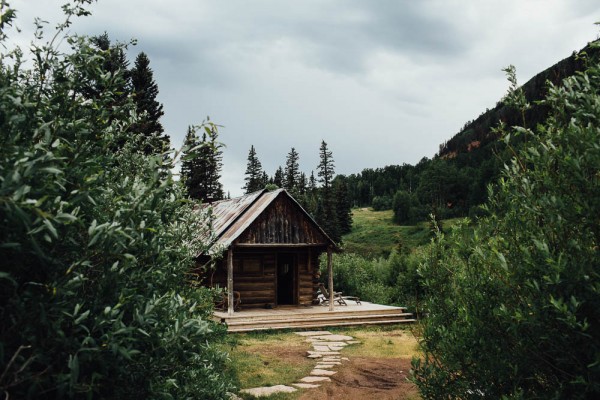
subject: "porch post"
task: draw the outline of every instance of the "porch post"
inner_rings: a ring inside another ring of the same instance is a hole
[[[332,258],[332,251],[331,247],[328,247],[327,252],[328,279],[329,281],[328,283],[329,289],[329,311],[334,311],[334,286],[333,281]]]
[[[234,305],[233,282],[233,251],[232,247],[229,247],[227,255],[227,285],[228,307],[228,316],[232,316],[234,312]]]

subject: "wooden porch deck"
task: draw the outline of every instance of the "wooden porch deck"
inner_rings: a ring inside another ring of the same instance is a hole
[[[214,319],[228,325],[228,332],[238,332],[275,329],[302,328],[316,328],[338,326],[395,324],[414,322],[413,315],[406,312],[406,308],[381,305],[362,301],[362,305],[349,301],[347,306],[335,306],[334,311],[329,311],[329,306],[282,306],[272,309],[245,309],[234,312],[233,316],[228,316],[227,312],[214,312]]]

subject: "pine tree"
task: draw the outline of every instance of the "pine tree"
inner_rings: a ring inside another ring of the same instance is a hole
[[[263,188],[266,184],[264,181],[265,173],[262,168],[262,166],[256,154],[253,144],[249,152],[247,167],[245,174],[247,176],[243,179],[247,182],[243,188],[246,194],[254,192]]]
[[[223,199],[224,197],[223,187],[219,180],[222,167],[222,144],[217,142],[218,133],[217,126],[211,123],[207,123],[202,126],[204,130],[201,141],[198,139],[197,132],[195,127],[189,127],[184,144],[185,148],[187,149],[184,153],[181,171],[183,181],[188,191],[188,195],[192,198],[197,199],[203,202],[211,202]]]
[[[131,131],[135,134],[140,134],[149,139],[144,148],[144,154],[161,153],[168,150],[170,144],[169,137],[164,134],[164,129],[159,119],[164,115],[163,106],[156,100],[158,93],[158,87],[153,78],[153,72],[149,65],[150,61],[145,53],[141,52],[136,59],[135,64],[130,73],[133,95],[138,115],[140,115],[140,122],[131,127]]]
[[[294,147],[292,147],[286,158],[286,164],[284,178],[283,186],[291,192],[296,194],[297,190],[297,186],[299,182],[299,156]]]

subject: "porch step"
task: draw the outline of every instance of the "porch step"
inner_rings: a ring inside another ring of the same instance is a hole
[[[285,320],[297,318],[311,318],[311,319],[340,317],[357,316],[386,315],[396,315],[411,314],[406,312],[406,308],[402,307],[389,307],[389,309],[378,309],[375,311],[371,309],[361,309],[359,305],[346,310],[343,306],[336,306],[335,312],[330,313],[324,306],[320,311],[322,312],[311,314],[299,314],[294,311],[279,313],[261,313],[249,315],[245,315],[244,310],[235,313],[231,316],[221,317],[222,321],[226,320],[231,323],[231,321],[250,321],[257,320],[264,321]]]
[[[347,321],[328,322],[308,324],[294,323],[289,323],[278,325],[267,325],[263,324],[259,325],[239,326],[228,326],[228,332],[244,332],[262,330],[294,329],[301,328],[317,328],[341,326],[388,325],[395,324],[411,323],[416,322],[416,319],[408,319],[392,320],[368,321],[355,321],[351,322]]]
[[[329,316],[305,316],[291,315],[284,317],[280,315],[279,318],[260,319],[256,317],[246,319],[242,318],[232,319],[227,318],[222,321],[227,323],[229,332],[238,332],[258,330],[319,327],[385,324],[394,324],[415,322],[411,313],[399,312],[397,309],[395,313],[377,313],[353,315],[342,315],[338,314]]]

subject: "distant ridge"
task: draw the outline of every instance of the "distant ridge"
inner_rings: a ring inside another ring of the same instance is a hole
[[[444,159],[451,159],[462,153],[467,153],[482,149],[497,139],[496,135],[492,132],[492,128],[496,127],[500,121],[504,121],[507,126],[524,125],[519,111],[505,104],[501,99],[494,108],[486,111],[473,121],[467,122],[463,128],[451,139],[441,145],[437,156]],[[600,58],[600,48],[591,46],[589,42],[583,49],[560,61],[549,68],[537,74],[522,86],[525,95],[528,101],[533,106],[525,113],[525,120],[528,127],[534,127],[545,120],[548,114],[548,108],[534,103],[545,98],[548,91],[548,81],[557,84],[565,78],[585,69],[585,61],[583,55],[587,54],[589,62],[597,62]]]

